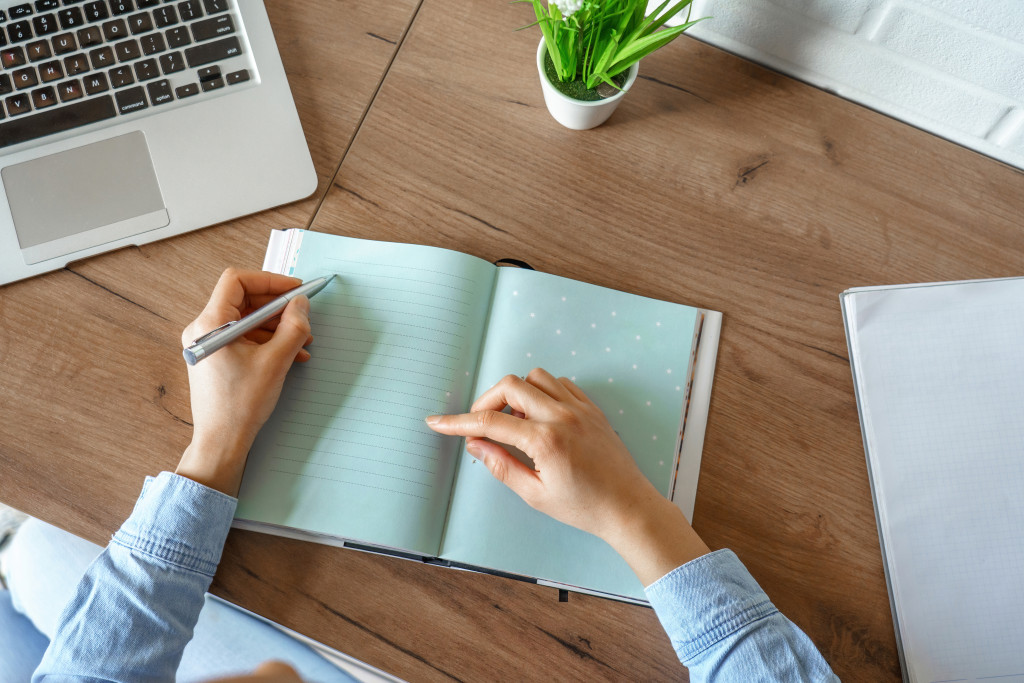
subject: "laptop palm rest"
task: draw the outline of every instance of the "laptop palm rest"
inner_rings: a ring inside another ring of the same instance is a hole
[[[23,259],[30,265],[166,226],[169,220],[144,134],[137,131],[110,139],[3,168],[0,172],[10,207]]]

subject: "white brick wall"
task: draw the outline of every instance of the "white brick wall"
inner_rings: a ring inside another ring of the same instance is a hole
[[[689,31],[694,37],[769,66],[1024,170],[1024,0],[694,0],[693,16],[712,16]]]

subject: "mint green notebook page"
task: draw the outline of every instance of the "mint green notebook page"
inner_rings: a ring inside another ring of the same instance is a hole
[[[603,410],[645,474],[662,493],[668,494],[687,387],[698,309],[637,296],[542,273],[502,267],[498,274],[474,395],[479,395],[508,373],[523,375],[538,366],[575,381]],[[457,562],[495,569],[643,600],[643,587],[626,564],[603,540],[554,520],[530,508],[463,450],[460,454],[453,499],[442,548],[442,557]]]
[[[479,258],[431,247],[368,241],[305,231],[292,274],[305,280],[334,272],[339,276],[311,300],[312,360],[292,367],[275,411],[250,452],[235,517],[437,556],[460,442],[434,433],[423,423],[426,415],[464,411],[472,400],[472,382],[496,268]]]

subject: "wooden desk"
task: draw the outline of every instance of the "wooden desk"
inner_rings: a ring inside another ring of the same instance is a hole
[[[334,22],[276,0],[269,7],[321,181],[316,197],[298,204],[153,245],[95,258],[60,272],[1,289],[0,499],[102,544],[128,513],[144,476],[173,466],[190,435],[187,385],[178,342],[181,329],[201,307],[219,271],[230,263],[258,266],[270,227],[302,227],[354,236],[443,246],[491,260],[512,255],[548,272],[725,313],[694,522],[709,546],[734,548],[782,611],[806,631],[844,681],[898,681],[899,671],[838,302],[839,291],[859,285],[1020,275],[1024,173],[685,37],[644,60],[635,87],[608,124],[585,134],[564,130],[545,111],[533,61],[540,32],[511,30],[530,21],[528,8],[503,3],[430,0],[394,4],[318,3]],[[561,604],[551,589],[249,533],[233,532],[213,592],[410,680],[678,679],[685,676],[651,611],[578,595]],[[124,357],[93,356],[115,335],[128,341]],[[388,73],[362,125],[359,119],[386,68]]]

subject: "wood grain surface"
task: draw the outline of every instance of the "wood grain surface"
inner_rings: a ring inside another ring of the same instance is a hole
[[[162,242],[100,256],[0,290],[0,500],[101,544],[129,513],[145,475],[172,468],[191,435],[187,383],[179,345],[180,330],[199,312],[220,271],[228,265],[258,267],[272,227],[301,227],[358,237],[442,246],[490,259],[519,257],[541,270],[647,296],[723,311],[725,316],[695,511],[694,527],[712,547],[732,547],[783,612],[807,632],[843,681],[898,681],[898,664],[838,301],[841,290],[860,285],[1020,275],[1023,243],[1024,173],[685,37],[643,60],[637,82],[609,123],[590,132],[571,132],[554,122],[544,108],[534,60],[539,30],[513,31],[531,20],[529,7],[489,1],[426,0],[385,3],[272,1],[268,8],[320,181],[316,195],[295,204]],[[651,610],[578,595],[560,604],[553,589],[236,530],[230,535],[213,592],[408,680],[678,680],[686,677]]]

